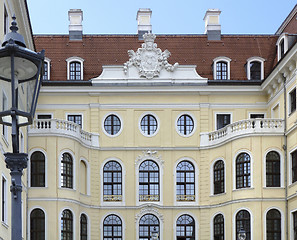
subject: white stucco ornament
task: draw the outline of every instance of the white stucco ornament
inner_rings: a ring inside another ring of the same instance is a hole
[[[128,50],[128,54],[130,58],[124,65],[124,69],[125,75],[128,71],[128,68],[133,65],[137,68],[139,73],[141,77],[144,77],[148,79],[151,79],[159,76],[161,69],[165,69],[172,72],[178,67],[178,62],[173,65],[169,64],[167,60],[171,54],[167,49],[163,52],[160,48],[157,48],[157,44],[153,42],[155,41],[156,35],[151,33],[147,33],[143,35],[144,39],[144,42],[141,49],[140,47],[136,52],[136,53],[132,50]]]

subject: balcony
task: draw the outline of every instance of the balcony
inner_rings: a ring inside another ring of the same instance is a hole
[[[176,198],[177,201],[195,201],[195,195],[177,195]]]
[[[159,200],[159,195],[139,195],[139,201],[159,201],[160,199]]]
[[[98,149],[99,147],[99,134],[90,133],[82,130],[80,126],[73,122],[64,120],[52,119],[36,119],[31,126],[28,127],[28,132],[29,136],[57,136],[70,138],[74,139],[78,141],[83,145],[89,148],[93,148]]]
[[[103,198],[104,201],[109,201],[113,202],[118,201],[122,201],[122,195],[104,195]]]
[[[200,147],[214,147],[235,139],[248,136],[255,136],[280,135],[284,134],[284,120],[280,119],[249,119],[245,120],[242,120],[228,125],[223,128],[219,129],[219,130],[208,133],[200,133]]]

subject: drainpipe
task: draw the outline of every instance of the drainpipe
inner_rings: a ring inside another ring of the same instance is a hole
[[[287,110],[286,83],[286,78],[284,78],[284,143],[283,147],[284,151],[284,166],[285,174],[284,178],[285,192],[285,218],[286,222],[285,227],[285,235],[286,233],[285,239],[288,239],[288,227],[289,223],[288,208],[288,173],[287,168],[288,164],[287,162],[288,158],[287,149],[287,133],[286,135],[287,127]]]

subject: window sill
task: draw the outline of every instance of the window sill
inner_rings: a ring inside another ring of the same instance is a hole
[[[281,187],[283,186],[279,187],[263,187],[263,189],[270,189],[268,190],[277,189],[285,189],[285,187]]]
[[[226,195],[226,192],[222,192],[224,193],[214,194],[210,195],[210,197],[217,197]]]
[[[4,226],[7,230],[9,227],[10,226],[6,223],[2,221],[2,226]]]
[[[254,188],[253,187],[249,187],[247,188],[233,189],[232,192],[235,192],[243,190],[254,190]]]

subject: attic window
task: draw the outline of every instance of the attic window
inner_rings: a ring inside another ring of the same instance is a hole
[[[287,51],[288,51],[288,35],[285,33],[283,33],[279,38],[276,44],[277,45],[278,53],[278,61],[282,59]]]
[[[45,81],[50,80],[50,59],[46,58],[45,57],[44,64],[44,69],[43,80]]]
[[[67,59],[66,58],[67,64],[67,79],[71,81],[82,80],[83,80],[83,65],[84,59],[83,59],[79,57],[71,57]]]
[[[230,78],[230,63],[231,59],[227,57],[225,57],[221,56],[223,57],[218,57],[213,60],[213,67],[214,79],[217,80],[229,80]]]
[[[247,76],[248,80],[263,80],[264,78],[264,61],[266,60],[260,57],[252,57],[247,60]]]

